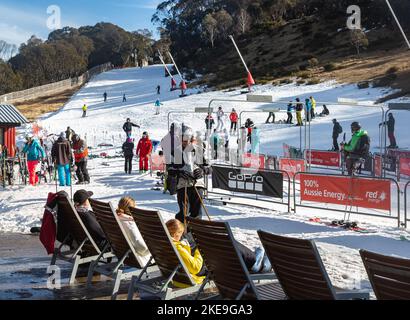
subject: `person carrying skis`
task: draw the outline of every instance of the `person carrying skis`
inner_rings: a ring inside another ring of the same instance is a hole
[[[296,101],[296,110],[297,122],[296,126],[303,126],[302,114],[304,107],[302,103],[301,103],[299,98],[297,98]]]
[[[230,130],[230,134],[236,133],[238,128],[238,121],[239,117],[238,114],[234,108],[233,108],[231,113],[230,116],[231,125]]]
[[[52,159],[53,163],[57,166],[59,182],[60,187],[71,186],[71,169],[70,167],[73,161],[72,156],[71,146],[69,142],[66,138],[64,132],[62,132],[57,141],[53,145],[51,152]]]
[[[104,92],[103,96],[104,98],[104,102],[107,102],[108,96],[107,92]]]
[[[29,181],[32,186],[36,186],[39,182],[39,178],[36,172],[36,168],[40,161],[46,157],[46,155],[43,149],[40,145],[38,141],[31,135],[26,136],[26,144],[22,151],[23,153],[27,155],[27,165],[29,173]]]
[[[313,96],[310,96],[311,110],[311,119],[315,119],[316,115],[316,109],[317,103],[315,99],[314,100]]]
[[[160,115],[160,109],[163,104],[161,103],[159,99],[157,99],[155,103],[156,112],[155,115]]]
[[[337,120],[338,119],[333,119],[333,125],[334,123],[332,136],[333,142],[333,147],[332,151],[339,151],[339,147],[338,140],[340,134],[343,133],[343,129]]]
[[[88,153],[89,155],[88,147],[86,141],[79,136],[80,135],[75,135],[74,138],[73,149],[75,161],[75,165],[77,168],[76,173],[78,180],[77,184],[90,184],[90,178],[87,167],[88,159]]]
[[[387,148],[395,149],[398,148],[395,136],[395,121],[394,117],[392,113],[389,113],[388,117],[389,117],[388,121],[379,124],[379,128],[380,127],[383,125],[387,125],[388,131],[388,136],[390,141],[390,145]]]
[[[131,138],[132,134],[132,127],[135,127],[140,128],[140,126],[133,123],[132,123],[130,118],[127,118],[127,119],[123,126],[123,129],[127,136],[127,138]]]
[[[149,168],[149,158],[151,155],[153,149],[153,145],[151,141],[147,132],[144,132],[143,135],[138,144],[136,152],[137,156],[139,156],[139,168],[140,172],[144,173],[148,172]]]
[[[254,123],[249,117],[245,123],[245,127],[247,130],[247,141],[250,142],[251,142],[252,131],[254,127]]]
[[[368,156],[370,148],[370,139],[368,135],[367,131],[363,130],[361,126],[358,122],[353,122],[351,125],[352,134],[352,138],[350,142],[346,144],[342,143],[341,146],[345,154],[346,160],[346,165],[348,172],[348,176],[353,176],[354,173],[361,168],[364,163],[366,157]]]
[[[286,124],[293,124],[293,114],[292,114],[294,107],[292,103],[292,102],[291,100],[287,107],[287,114],[288,118],[287,119]]]
[[[205,176],[211,174],[211,169],[208,162],[206,148],[206,144],[199,140],[195,140],[193,131],[191,128],[184,126],[181,139],[182,141],[179,152],[183,154],[183,160],[181,165],[170,168],[168,172],[169,176],[177,177],[178,181],[177,186],[177,196],[179,208],[179,211],[176,215],[176,219],[185,224],[185,217],[189,216],[193,218],[202,219],[203,213],[203,199],[206,188],[205,185]]]
[[[224,123],[224,118],[225,114],[223,110],[221,105],[218,109],[217,114],[217,121],[218,121],[216,130],[218,131],[222,131],[223,130],[225,126]]]
[[[87,115],[88,108],[86,104],[84,104],[82,108],[83,113],[82,117],[84,118],[88,116]]]
[[[132,163],[134,155],[134,148],[135,146],[133,141],[131,138],[127,138],[126,142],[123,144],[122,149],[124,153],[125,160],[125,164],[124,169],[126,174],[131,174],[132,172]]]

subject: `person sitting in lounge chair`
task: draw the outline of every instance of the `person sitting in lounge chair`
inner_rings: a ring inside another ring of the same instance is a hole
[[[136,252],[146,266],[151,256],[147,246],[144,241],[140,232],[131,214],[130,208],[136,208],[136,203],[134,199],[130,197],[123,197],[120,201],[117,208],[116,212],[129,239],[134,247]]]

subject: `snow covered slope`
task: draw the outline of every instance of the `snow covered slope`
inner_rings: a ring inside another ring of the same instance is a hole
[[[87,136],[88,143],[95,148],[93,152],[103,152],[96,146],[103,142],[121,146],[125,137],[121,127],[128,117],[141,126],[141,130],[135,130],[134,137],[138,139],[142,131],[148,131],[154,140],[160,140],[167,132],[168,112],[193,111],[195,107],[207,107],[211,99],[246,99],[237,91],[227,93],[223,92],[194,93],[186,98],[179,98],[179,91],[169,92],[170,79],[164,77],[163,66],[153,66],[148,68],[115,70],[99,75],[78,92],[59,112],[45,116],[38,123],[49,132],[59,133],[69,126],[83,136]],[[325,263],[335,285],[348,288],[360,285],[366,287],[368,283],[358,253],[361,248],[410,258],[410,242],[399,240],[405,236],[410,238],[406,231],[398,230],[388,223],[357,217],[373,234],[356,233],[309,222],[309,218],[320,215],[314,212],[301,210],[296,214],[282,213],[280,206],[264,210],[234,205],[222,206],[212,202],[208,207],[213,219],[229,221],[238,239],[252,248],[259,245],[256,233],[258,229],[285,235],[317,239]],[[175,198],[151,190],[156,180],[148,176],[123,175],[123,161],[119,159],[96,159],[89,162],[92,184],[88,187],[94,192],[97,199],[116,202],[125,194],[136,198],[138,206],[160,209],[166,219],[174,216],[178,209]],[[47,193],[56,191],[54,185],[43,185],[38,188],[15,186],[0,191],[0,232],[28,232],[30,227],[39,225]],[[312,95],[319,101],[337,101],[338,97],[357,99],[362,102],[375,101],[389,90],[371,88],[359,91],[355,85],[340,85],[334,82],[327,82],[318,85],[308,86],[285,85],[280,87],[269,86],[256,86],[256,92],[273,94],[276,99],[285,101],[299,97],[303,100]],[[351,122],[359,120],[369,132],[374,146],[378,143],[378,124],[382,118],[379,108],[363,108],[352,106],[328,106],[331,113],[330,117],[318,119],[312,124],[312,148],[328,150],[331,146],[332,118],[339,119],[344,129],[348,131]],[[252,118],[262,132],[261,152],[276,155],[282,155],[282,143],[299,146],[299,128],[280,125],[264,125],[267,114],[251,113],[264,108],[264,104],[216,103],[214,107],[221,105],[228,114],[233,106],[240,112],[252,111],[242,116]],[[170,120],[191,125],[196,130],[204,130],[204,114],[173,114]],[[406,112],[396,116],[398,131],[398,142],[400,146],[410,146],[407,125],[410,119]],[[158,96],[164,105],[160,116],[155,116],[154,103]],[[85,103],[89,106],[88,117],[83,119],[81,107]],[[340,214],[321,214],[330,218],[341,218]],[[162,86],[162,93],[159,97],[155,91],[158,84]],[[103,102],[103,92],[108,93],[108,102]],[[124,104],[122,98],[125,92],[128,101]],[[286,114],[276,119],[285,119]],[[74,187],[74,192],[81,187]]]

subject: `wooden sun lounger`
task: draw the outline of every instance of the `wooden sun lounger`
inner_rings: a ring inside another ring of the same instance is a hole
[[[240,300],[269,300],[273,299],[278,300],[286,298],[277,282],[274,274],[250,274],[240,253],[233,235],[228,223],[222,222],[211,222],[188,218],[188,224],[191,231],[205,262],[207,268],[210,274],[210,279],[213,280],[219,291],[220,295],[223,299]],[[262,280],[269,280],[261,283]]]
[[[151,264],[145,269],[145,265],[135,250],[116,213],[111,203],[105,203],[90,198],[90,203],[97,220],[101,226],[106,236],[108,241],[107,245],[95,261],[91,264],[88,275],[87,286],[91,286],[93,276],[95,272],[114,278],[114,285],[111,297],[112,301],[116,299],[120,285],[122,280],[129,280],[134,276],[142,275],[146,273],[147,278],[154,272],[159,269]],[[110,250],[116,255],[117,261],[110,264],[98,264],[103,257],[104,253]]]
[[[313,240],[297,239],[275,235],[261,231],[258,231],[259,236],[278,279],[287,299],[294,300],[338,300],[369,299],[369,292],[360,290],[351,291],[338,289],[333,286],[323,264],[316,246]]]

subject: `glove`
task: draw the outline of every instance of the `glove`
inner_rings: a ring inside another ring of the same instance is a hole
[[[204,176],[204,170],[200,168],[198,168],[194,170],[193,174],[195,179],[198,180],[203,178]]]

